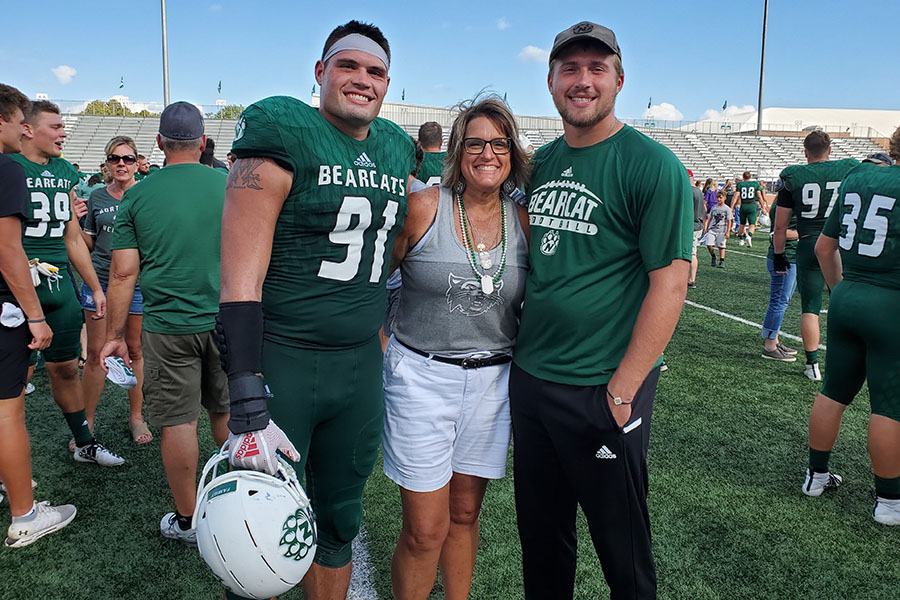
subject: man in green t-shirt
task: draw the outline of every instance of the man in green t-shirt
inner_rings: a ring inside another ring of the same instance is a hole
[[[780,175],[783,185],[777,196],[777,210],[773,225],[773,260],[776,271],[786,273],[787,263],[784,257],[786,234],[792,215],[796,215],[799,238],[796,251],[797,283],[801,299],[801,333],[806,359],[804,374],[813,381],[822,380],[818,362],[818,349],[820,341],[819,315],[821,311],[825,281],[814,251],[815,245],[826,219],[832,211],[842,179],[859,161],[853,159],[829,160],[831,152],[831,140],[829,135],[822,131],[813,131],[806,136],[803,143],[807,164],[790,166],[784,169]]]
[[[207,411],[214,440],[220,446],[227,440],[228,397],[227,384],[213,335],[220,287],[220,226],[224,198],[225,176],[198,163],[206,140],[202,115],[194,105],[179,101],[167,106],[161,115],[157,143],[166,156],[168,166],[125,193],[116,213],[108,289],[109,307],[107,342],[101,352],[101,363],[112,355],[129,362],[125,338],[127,318],[136,281],[140,277],[143,300],[142,344],[144,363],[144,410],[151,425],[162,427],[161,454],[167,478],[175,503],[175,511],[164,515],[159,526],[162,536],[196,547],[196,531],[190,526],[195,504],[198,446],[196,429],[202,406]]]
[[[73,217],[74,189],[78,182],[78,174],[70,163],[60,158],[62,143],[66,136],[64,123],[56,105],[47,101],[35,101],[26,121],[26,132],[22,142],[22,153],[10,156],[24,168],[30,202],[23,243],[28,258],[53,265],[59,271],[48,276],[41,276],[37,292],[48,323],[54,333],[52,344],[42,351],[55,401],[61,409],[75,441],[74,459],[79,462],[89,462],[105,466],[119,466],[125,461],[95,440],[86,420],[85,405],[77,361],[81,355],[80,335],[83,323],[82,311],[71,279],[70,262],[93,293],[97,306],[96,318],[102,318],[106,311],[106,301],[77,221]],[[33,355],[32,364],[36,364],[37,356]]]
[[[510,380],[517,515],[523,558],[526,599],[573,597],[576,560],[575,510],[581,504],[613,598],[656,598],[656,576],[650,541],[646,462],[650,420],[662,353],[675,328],[686,294],[692,248],[693,206],[687,171],[670,150],[615,119],[613,103],[624,82],[620,51],[612,30],[584,21],[558,34],[550,53],[549,90],[563,120],[564,136],[536,151],[534,171],[527,193],[530,226],[530,269]]]
[[[767,213],[766,197],[763,185],[759,182],[751,179],[751,174],[748,170],[742,174],[742,180],[736,183],[734,193],[735,205],[739,206],[739,222],[738,237],[740,238],[739,245],[747,245],[752,246],[752,237],[755,231],[758,214],[758,208],[762,206],[764,214]]]
[[[383,424],[382,354],[378,334],[385,313],[387,272],[393,244],[408,212],[406,187],[415,163],[411,137],[393,123],[377,117],[388,87],[389,45],[379,29],[353,20],[330,33],[314,72],[322,91],[318,110],[286,96],[271,97],[248,106],[238,122],[232,148],[237,158],[228,177],[222,235],[222,289],[220,311],[220,339],[226,344],[231,402],[232,464],[272,472],[276,448],[287,454],[305,479],[317,523],[317,547],[314,564],[304,579],[307,599],[344,598],[350,581],[351,542],[360,528],[363,486],[377,459]],[[243,453],[243,446],[264,439],[270,452]]]
[[[868,447],[874,471],[876,500],[873,515],[874,520],[885,525],[900,525],[900,397],[897,392],[900,381],[900,321],[895,317],[900,298],[900,166],[880,166],[876,164],[862,164],[849,172],[841,183],[836,201],[814,248],[827,284],[832,291],[828,322],[828,357],[821,391],[816,398],[809,419],[809,464],[802,490],[807,496],[817,496],[842,484],[842,477],[829,471],[828,464],[844,411],[867,381],[872,409],[869,424]],[[890,141],[891,157],[900,160],[900,131],[898,127]]]
[[[417,178],[428,187],[440,184],[446,153],[441,151],[443,141],[442,136],[442,128],[437,122],[429,121],[420,126],[418,133],[418,139],[424,152],[422,162],[417,171]]]

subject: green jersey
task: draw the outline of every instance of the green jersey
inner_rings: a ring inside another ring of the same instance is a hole
[[[112,250],[136,248],[139,252],[141,287],[143,298],[143,328],[153,333],[170,334],[192,334],[213,330],[219,302],[221,225],[226,179],[225,175],[198,163],[170,165],[126,191],[116,213],[112,244]]]
[[[742,206],[756,206],[758,199],[757,197],[758,191],[763,190],[763,186],[757,181],[750,180],[752,181],[740,181],[736,183],[734,194],[740,202]]]
[[[563,136],[535,152],[533,175],[527,193],[530,226],[530,264],[520,328],[514,353],[515,363],[533,376],[558,383],[584,386],[605,384],[609,380],[625,354],[643,300],[649,288],[649,272],[670,265],[675,259],[691,260],[694,207],[686,169],[670,150],[627,125],[609,139],[585,148],[569,148]]]
[[[852,170],[843,181],[839,193],[839,198],[822,231],[824,235],[838,239],[844,279],[900,290],[900,165],[886,167],[865,163]]]
[[[23,246],[28,258],[38,258],[61,268],[69,260],[64,238],[66,224],[72,217],[69,192],[79,183],[78,173],[69,162],[61,158],[51,158],[47,164],[34,163],[20,154],[10,154],[10,158],[21,164],[25,172],[26,184],[29,194],[29,208],[23,240]]]
[[[367,139],[360,141],[341,133],[315,109],[291,97],[269,97],[246,108],[238,122],[232,150],[239,158],[268,157],[293,172],[291,189],[277,220],[270,262],[262,293],[266,339],[298,347],[353,347],[376,335],[384,319],[386,299],[385,286],[394,239],[402,228],[407,212],[406,183],[415,165],[413,142],[407,133],[389,121],[377,118],[370,124]]]
[[[446,152],[424,152],[423,159],[417,172],[416,177],[428,187],[440,184]]]
[[[794,211],[798,215],[797,229],[800,237],[818,236],[836,201],[841,181],[848,172],[859,164],[858,160],[848,158],[834,161],[825,161],[786,167],[780,175],[785,189],[790,192],[790,199],[781,205]]]

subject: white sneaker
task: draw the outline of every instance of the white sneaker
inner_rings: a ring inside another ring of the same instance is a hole
[[[739,241],[739,246],[743,246],[745,245],[745,241],[746,240],[742,239],[740,240]]]
[[[105,360],[105,364],[108,370],[107,379],[119,386],[127,390],[134,388],[137,384],[137,380],[132,369],[125,364],[124,360],[118,357],[109,356]]]
[[[816,497],[821,496],[823,492],[837,489],[842,483],[842,477],[831,472],[823,473],[812,473],[807,469],[802,491],[806,496]]]
[[[183,530],[178,524],[175,512],[170,512],[163,517],[160,523],[160,531],[162,536],[169,539],[173,539],[179,541],[185,545],[191,547],[197,547],[196,529]]]
[[[77,512],[76,507],[72,505],[50,506],[49,502],[45,501],[35,504],[35,517],[26,521],[21,520],[12,522],[8,528],[5,546],[13,548],[23,547],[31,544],[41,537],[61,529],[70,523],[74,518]]]
[[[124,459],[107,449],[101,444],[95,440],[94,442],[82,447],[76,447],[73,457],[76,462],[83,462],[94,463],[99,465],[112,467],[124,464]]]
[[[808,378],[813,381],[821,381],[822,377],[820,371],[818,363],[806,363],[804,371],[804,375]]]
[[[752,238],[748,235],[744,238],[746,239],[746,243],[748,247],[752,247]]]
[[[35,391],[35,387],[32,382],[28,382],[25,388],[25,395],[29,395]]]
[[[876,496],[876,501],[873,513],[874,520],[885,525],[900,525],[900,499],[887,499]]]

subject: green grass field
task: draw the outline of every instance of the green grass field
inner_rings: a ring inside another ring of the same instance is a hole
[[[831,465],[846,481],[837,494],[812,500],[799,493],[806,461],[806,420],[818,386],[802,376],[802,360],[788,365],[760,359],[761,343],[759,330],[693,306],[685,306],[679,327],[665,354],[670,370],[662,376],[657,395],[650,452],[650,500],[660,599],[884,599],[900,597],[900,530],[877,525],[871,518],[873,481],[866,449],[868,398],[865,391],[848,410]],[[40,371],[33,380],[38,390],[27,399],[37,499],[77,504],[78,516],[69,527],[26,548],[0,551],[0,599],[70,600],[220,598],[220,589],[196,552],[159,537],[158,521],[171,507],[156,441],[140,448],[130,443],[126,394],[108,385],[97,418],[97,437],[128,460],[121,469],[107,469],[75,463],[65,448],[70,434],[50,397],[46,375]],[[510,466],[510,477],[490,485],[482,513],[482,541],[471,596],[477,600],[523,598]],[[726,269],[712,269],[702,247],[697,289],[688,291],[692,301],[760,324],[769,295],[764,236],[758,235],[756,247],[747,250],[730,239],[728,252]],[[399,529],[399,494],[378,466],[367,487],[364,522],[371,574],[378,598],[390,598],[390,559]],[[609,597],[583,521],[576,599],[595,600]],[[783,330],[799,336],[799,297],[790,306]],[[206,430],[200,438],[203,456],[215,450]],[[0,523],[9,523],[8,504],[0,505]],[[283,598],[303,598],[296,589]],[[439,583],[431,597],[443,597]]]

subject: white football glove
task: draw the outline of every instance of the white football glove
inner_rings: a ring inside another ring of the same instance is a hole
[[[295,462],[300,460],[300,454],[284,433],[271,419],[265,429],[238,434],[230,433],[229,438],[230,460],[231,466],[265,472],[273,476],[277,472],[278,466],[276,451],[280,451],[289,459]]]

